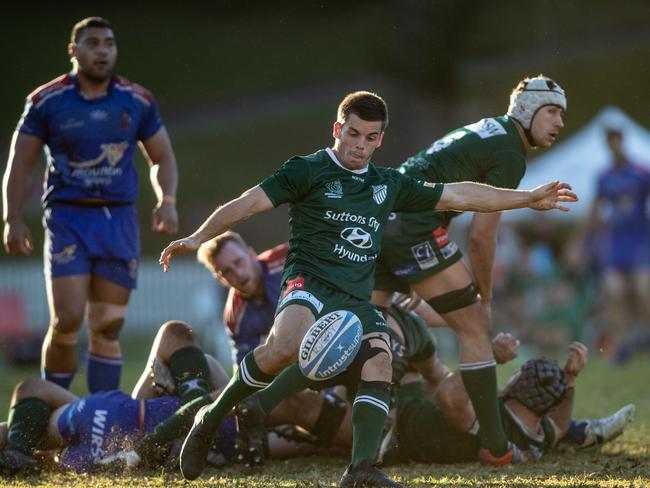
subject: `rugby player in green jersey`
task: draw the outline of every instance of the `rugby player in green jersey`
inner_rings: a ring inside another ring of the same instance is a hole
[[[393,213],[389,219],[377,263],[372,303],[378,306],[389,306],[394,292],[414,291],[438,312],[457,335],[460,345],[460,371],[481,426],[481,449],[478,454],[482,461],[494,464],[518,462],[518,454],[509,443],[503,430],[498,407],[495,363],[491,347],[491,300],[492,268],[496,244],[496,234],[500,213],[475,214],[469,231],[469,257],[471,272],[463,262],[457,245],[448,238],[447,229],[456,213],[426,211],[414,213]],[[511,94],[507,115],[484,119],[451,132],[405,162],[398,169],[401,173],[430,182],[474,181],[507,188],[516,188],[524,174],[527,154],[535,147],[549,148],[555,141],[563,125],[563,118],[567,105],[565,93],[553,80],[542,75],[522,80]]]
[[[506,190],[474,183],[435,184],[419,181],[390,168],[378,168],[369,162],[373,152],[381,145],[388,119],[386,103],[374,93],[356,92],[346,96],[339,106],[337,120],[333,126],[334,145],[308,156],[291,158],[275,173],[237,198],[220,207],[190,236],[170,243],[161,253],[160,262],[166,271],[172,257],[180,253],[195,252],[201,243],[222,233],[245,218],[288,202],[291,232],[283,279],[283,286],[275,320],[266,342],[244,357],[235,376],[214,403],[197,412],[194,425],[185,440],[181,454],[181,471],[188,480],[201,475],[212,439],[223,417],[237,404],[255,391],[265,388],[283,369],[296,363],[302,337],[315,320],[334,310],[350,310],[360,318],[364,333],[361,349],[355,358],[360,374],[358,390],[353,406],[353,436],[352,461],[341,480],[341,486],[400,486],[383,475],[373,464],[388,408],[391,374],[391,356],[386,323],[370,302],[375,263],[385,225],[392,211],[423,211],[428,209],[489,212],[522,207],[568,210],[562,203],[578,200],[566,183],[553,182],[529,191]],[[310,382],[303,376],[305,387]]]

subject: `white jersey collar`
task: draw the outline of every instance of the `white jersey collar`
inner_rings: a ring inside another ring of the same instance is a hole
[[[334,162],[340,167],[346,171],[357,174],[363,174],[367,172],[368,170],[368,166],[365,167],[360,169],[354,170],[346,168],[338,159],[332,149],[328,147],[326,150],[327,153]]]

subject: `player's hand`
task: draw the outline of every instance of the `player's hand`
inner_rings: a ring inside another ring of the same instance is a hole
[[[588,357],[588,350],[585,345],[577,341],[574,341],[569,346],[569,351],[564,369],[567,375],[575,377],[580,373],[587,363]]]
[[[10,255],[21,255],[26,256],[31,254],[33,250],[33,241],[31,233],[29,229],[24,222],[21,220],[13,223],[7,222],[4,225],[3,240],[5,251]]]
[[[158,233],[170,235],[176,233],[178,230],[178,216],[176,208],[174,204],[169,202],[163,201],[154,208],[152,218],[152,230]]]
[[[509,333],[498,333],[492,341],[492,349],[495,359],[498,364],[503,364],[510,361],[518,356],[517,350],[520,344],[519,340]]]
[[[169,268],[171,258],[179,254],[195,252],[199,247],[201,243],[199,239],[192,236],[190,236],[185,238],[171,242],[162,252],[159,261],[163,268],[164,272],[167,272]]]
[[[419,306],[423,299],[412,290],[409,294],[395,293],[393,300],[393,302],[405,311],[410,312],[414,310]]]
[[[570,211],[569,207],[562,205],[562,202],[574,202],[578,201],[577,195],[571,191],[572,187],[567,183],[557,181],[541,185],[530,191],[531,201],[527,207],[542,211],[556,209],[566,212]]]

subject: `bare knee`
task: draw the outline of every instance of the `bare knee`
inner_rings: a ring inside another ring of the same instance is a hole
[[[392,356],[388,351],[384,350],[366,361],[363,366],[361,377],[364,381],[375,381],[390,382],[392,378]]]
[[[30,397],[38,397],[43,388],[45,384],[45,380],[38,378],[33,377],[22,381],[15,386],[13,393],[12,400],[12,404],[22,399]]]
[[[177,320],[172,320],[164,323],[160,328],[158,334],[159,334],[161,343],[171,342],[181,347],[192,345],[198,345],[190,325],[185,322]]]
[[[88,322],[89,332],[93,339],[107,341],[117,341],[122,327],[123,326],[126,313],[126,305],[97,302],[90,302],[88,306]]]
[[[57,310],[52,317],[50,324],[50,330],[49,334],[51,338],[50,340],[55,343],[74,345],[76,341],[84,316],[67,310]]]

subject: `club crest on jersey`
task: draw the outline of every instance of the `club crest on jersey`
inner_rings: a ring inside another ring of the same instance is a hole
[[[342,184],[341,184],[340,180],[334,180],[325,184],[326,190],[325,195],[329,198],[342,198],[343,194]]]
[[[373,199],[378,205],[382,204],[385,200],[387,195],[387,185],[370,185],[372,186],[373,194]]]

